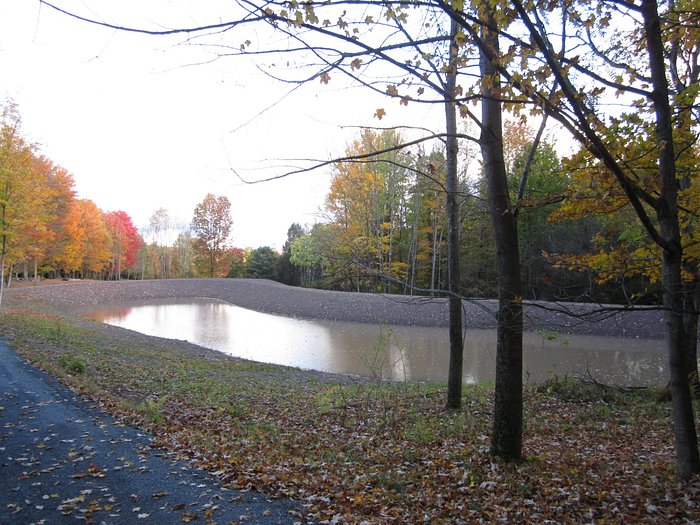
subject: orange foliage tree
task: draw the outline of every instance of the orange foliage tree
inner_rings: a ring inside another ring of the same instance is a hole
[[[1,245],[0,266],[0,301],[6,269],[21,261],[42,256],[51,238],[50,224],[54,218],[52,211],[53,196],[52,187],[54,166],[47,160],[36,155],[36,147],[28,143],[21,134],[21,119],[15,104],[8,102],[2,109],[0,125],[0,241]]]
[[[108,267],[112,253],[112,240],[107,227],[104,215],[92,201],[86,199],[74,200],[67,215],[62,238],[64,250],[60,262],[60,267],[71,275],[84,278],[101,276],[101,272]]]

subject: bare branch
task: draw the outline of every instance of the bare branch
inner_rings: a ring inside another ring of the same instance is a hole
[[[186,34],[201,33],[212,30],[227,30],[239,26],[263,20],[265,17],[260,17],[220,23],[193,27],[161,30],[151,30],[113,24],[81,16],[61,8],[45,0],[39,0],[39,3],[57,11],[69,17],[91,24],[119,31],[157,36],[162,36],[180,34]]]
[[[294,175],[312,172],[325,167],[345,162],[361,162],[366,161],[375,162],[379,161],[375,157],[391,152],[400,150],[426,142],[437,139],[445,138],[448,135],[444,133],[436,133],[429,136],[422,137],[411,141],[406,142],[380,150],[363,154],[339,157],[327,160],[309,159],[289,159],[294,161],[313,162],[313,165],[305,168],[294,169],[278,175],[253,181],[246,180],[232,168],[231,170],[242,183],[253,185],[268,182],[285,178]],[[472,136],[458,134],[456,138],[461,138],[471,140],[475,140]],[[427,175],[414,169],[414,171],[423,175]]]

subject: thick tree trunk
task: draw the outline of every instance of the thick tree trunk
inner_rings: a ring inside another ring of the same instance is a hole
[[[673,426],[677,459],[677,474],[682,479],[687,479],[700,472],[700,461],[691,394],[688,376],[687,339],[683,318],[683,296],[681,278],[681,254],[680,243],[677,243],[677,250],[664,250],[662,278],[664,293],[664,306],[666,313],[670,381],[669,385],[671,390]],[[678,222],[665,218],[661,224],[663,233],[665,223]]]
[[[449,323],[450,353],[448,379],[447,408],[457,408],[461,407],[462,387],[463,353],[462,324],[462,304],[459,296],[460,288],[460,220],[458,194],[457,157],[458,153],[455,93],[457,68],[455,62],[457,51],[455,39],[457,32],[457,23],[452,21],[452,36],[450,64],[447,74],[447,80],[445,104],[447,138],[446,157],[446,180],[448,235],[448,289],[451,294],[449,298]]]
[[[499,300],[497,331],[495,402],[491,453],[506,460],[517,460],[521,458],[522,450],[523,409],[522,390],[522,305],[518,240],[515,216],[511,207],[503,151],[502,122],[500,97],[500,83],[493,62],[482,53],[481,58],[482,90],[482,127],[480,143],[488,187],[490,211],[493,225],[497,260]],[[498,35],[486,28],[497,26],[491,15],[489,23],[484,26],[483,37],[486,44],[498,56]]]
[[[660,197],[655,207],[663,243],[662,279],[667,326],[667,337],[674,434],[676,450],[678,476],[682,479],[687,479],[700,472],[700,461],[691,394],[688,380],[687,343],[691,335],[687,334],[683,318],[684,300],[682,277],[682,260],[683,252],[678,215],[678,183],[676,174],[672,121],[664,57],[664,50],[656,0],[642,0],[642,14],[645,25],[645,37],[647,46],[653,90],[652,96],[656,115],[656,134],[661,184]]]

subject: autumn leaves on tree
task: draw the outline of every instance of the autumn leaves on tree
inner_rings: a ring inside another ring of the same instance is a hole
[[[232,222],[230,211],[231,204],[228,198],[224,196],[216,196],[212,194],[207,194],[203,201],[195,207],[191,228],[194,235],[194,244],[199,257],[198,265],[205,269],[204,273],[210,277],[226,275],[229,269],[226,263],[230,263],[230,258],[225,258],[228,247],[227,243],[229,238]]]
[[[71,174],[38,152],[38,146],[28,143],[22,134],[19,110],[13,102],[7,101],[2,108],[0,140],[0,215],[2,219],[0,235],[2,250],[0,281],[4,287],[8,281],[6,273],[36,279],[40,276],[94,278],[117,280],[123,277],[190,277],[199,275],[224,277],[229,274],[235,253],[228,244],[231,227],[230,203],[226,197],[208,194],[195,210],[191,226],[179,229],[172,222],[166,209],[160,208],[154,212],[144,233],[150,242],[146,243],[126,211],[103,212],[90,199],[76,199]]]
[[[72,177],[65,170],[40,154],[37,146],[28,143],[22,134],[20,114],[15,104],[8,100],[2,107],[2,119],[0,123],[0,200],[2,257],[0,286],[4,286],[6,270],[35,278],[42,273],[70,276],[78,275],[83,277],[107,274],[114,279],[120,278],[121,270],[132,264],[141,243],[140,237],[129,216],[124,212],[103,213],[92,201],[75,198]]]

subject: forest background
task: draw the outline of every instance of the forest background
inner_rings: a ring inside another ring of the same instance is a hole
[[[321,210],[322,220],[312,225],[291,224],[281,254],[270,247],[235,247],[229,243],[232,222],[228,197],[208,194],[194,210],[191,224],[173,222],[166,208],[155,208],[146,227],[136,228],[128,211],[102,211],[89,199],[77,199],[71,174],[42,154],[40,145],[29,142],[21,125],[20,109],[11,101],[5,101],[0,139],[2,198],[2,245],[5,286],[12,286],[12,280],[45,278],[140,279],[203,277],[247,277],[275,279],[287,284],[351,291],[394,293],[436,293],[447,288],[447,239],[444,147],[437,145],[427,152],[424,145],[400,149],[406,139],[396,130],[363,129],[332,168],[331,187]],[[648,250],[641,228],[622,207],[617,213],[592,213],[580,204],[591,197],[582,193],[575,157],[560,159],[552,142],[541,142],[529,167],[528,185],[518,202],[524,293],[531,299],[648,303],[658,301],[658,255]],[[497,283],[494,242],[487,202],[487,191],[475,149],[464,143],[461,150],[465,167],[460,175],[461,287],[465,296],[495,297]],[[505,127],[506,162],[513,195],[517,195],[519,179],[535,139],[535,132],[522,120],[507,120]],[[360,163],[352,159],[379,152],[384,152]]]

